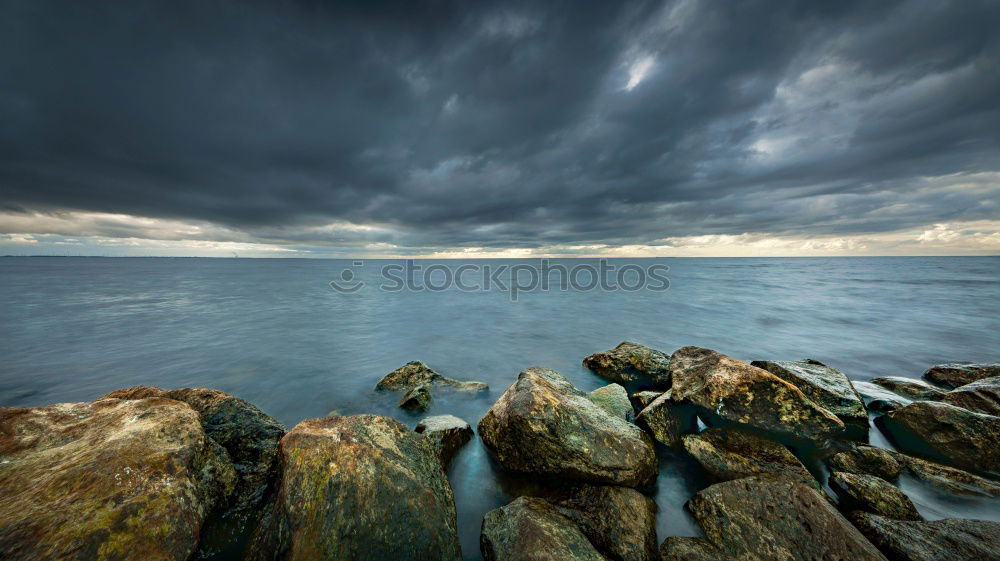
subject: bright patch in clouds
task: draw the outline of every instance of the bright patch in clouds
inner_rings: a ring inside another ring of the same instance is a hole
[[[628,71],[629,76],[628,81],[624,87],[625,91],[631,91],[641,83],[648,75],[655,65],[655,58],[647,55],[639,58],[630,64]]]

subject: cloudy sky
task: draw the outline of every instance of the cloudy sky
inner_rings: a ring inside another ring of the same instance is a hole
[[[0,254],[298,256],[775,255],[1000,254],[1000,1],[984,1],[650,2],[358,2],[104,2],[4,0],[0,36]]]

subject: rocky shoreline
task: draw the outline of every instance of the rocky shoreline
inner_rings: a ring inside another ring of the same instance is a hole
[[[454,498],[446,473],[452,457],[477,434],[501,469],[536,479],[538,489],[486,514],[481,526],[480,549],[485,560],[905,560],[1000,559],[1000,522],[966,519],[925,520],[898,484],[902,473],[952,494],[1000,499],[1000,364],[934,365],[921,381],[890,376],[858,383],[834,368],[811,359],[743,362],[702,347],[685,347],[669,354],[628,341],[613,349],[586,357],[582,363],[611,384],[587,394],[550,369],[535,367],[520,373],[473,429],[466,421],[450,415],[427,416],[413,430],[390,418],[376,415],[332,416],[305,420],[289,430],[248,402],[216,390],[137,387],[116,391],[92,402],[32,408],[0,408],[0,559],[186,560],[201,557],[207,531],[220,524],[233,529],[232,541],[247,544],[238,556],[251,561],[348,559],[461,560]],[[656,537],[656,506],[648,494],[658,475],[658,457],[664,447],[694,459],[709,483],[686,503],[704,537]],[[400,408],[426,412],[436,391],[484,392],[486,384],[447,378],[421,362],[412,362],[385,376],[375,389],[398,394]],[[869,446],[869,431],[881,431],[897,450]],[[802,463],[803,449],[822,459],[820,469]]]

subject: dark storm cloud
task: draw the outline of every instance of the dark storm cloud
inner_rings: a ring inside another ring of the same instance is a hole
[[[929,178],[1000,170],[1000,2],[711,2],[364,3],[283,2],[66,3],[6,1],[0,29],[0,200],[6,212],[78,210],[207,221],[263,241],[339,243],[345,237],[310,228],[335,221],[382,225],[378,231],[349,237],[416,247],[464,246],[525,247],[559,243],[648,243],[667,236],[761,232],[814,234],[890,231],[942,221],[997,219],[997,185],[966,191]]]

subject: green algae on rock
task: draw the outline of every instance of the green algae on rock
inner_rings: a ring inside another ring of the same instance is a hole
[[[834,415],[810,399],[797,387],[767,371],[708,349],[696,347],[682,347],[671,356],[670,365],[672,380],[672,401],[690,403],[725,421],[743,424],[765,431],[798,439],[822,441],[844,433],[844,423]]]
[[[205,517],[233,491],[236,475],[225,450],[205,435],[198,414],[184,402],[155,396],[144,400],[102,399],[89,403],[67,403],[28,409],[0,408],[0,559],[33,559],[186,560],[194,552]]]
[[[488,512],[483,521],[480,542],[484,561],[606,561],[574,523],[559,512],[557,508],[543,499],[528,497],[521,497],[506,505]]]
[[[303,420],[281,440],[282,477],[273,501],[273,510],[257,530],[251,545],[251,559],[358,559],[428,560],[461,560],[456,527],[456,514],[452,491],[430,441],[394,420],[378,415],[357,415],[348,417],[328,417]]]
[[[666,389],[670,387],[669,358],[665,353],[637,343],[626,341],[621,343],[613,349],[588,356],[583,361],[584,366],[601,376],[614,382],[626,384],[638,383],[657,388]]]
[[[425,412],[430,406],[433,398],[427,387],[420,385],[409,390],[398,402],[398,407],[411,412]]]
[[[376,391],[408,391],[418,386],[441,386],[469,392],[481,392],[489,390],[488,384],[476,381],[461,381],[446,377],[440,374],[421,361],[412,361],[383,377],[376,385]]]
[[[797,361],[753,361],[751,365],[764,369],[796,387],[817,404],[838,417],[855,436],[867,435],[869,424],[868,416],[864,402],[852,383],[844,373],[813,359],[805,359]]]
[[[613,416],[619,417],[626,421],[630,422],[634,421],[634,410],[624,387],[615,383],[594,390],[587,394],[592,401]]]
[[[507,389],[479,422],[478,431],[485,445],[504,468],[518,472],[598,483],[642,487],[652,483],[657,474],[657,464],[652,441],[646,433],[634,425],[609,414],[557,373],[549,369],[534,367],[521,373],[516,382]]]

